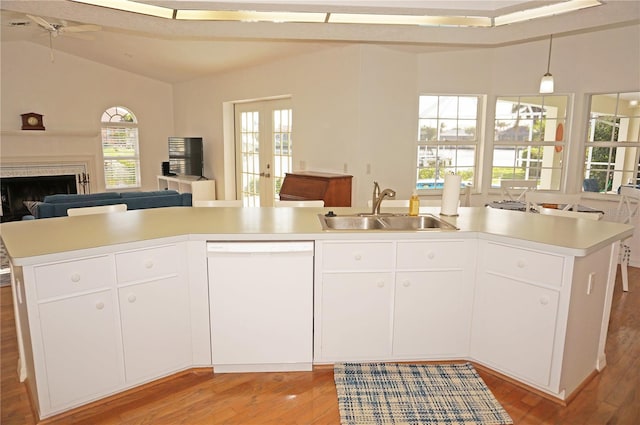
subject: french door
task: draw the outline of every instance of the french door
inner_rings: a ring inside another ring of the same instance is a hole
[[[292,111],[290,99],[279,99],[235,104],[235,124],[236,172],[237,192],[241,197],[244,206],[273,206],[278,196],[285,173],[290,172],[292,168]]]

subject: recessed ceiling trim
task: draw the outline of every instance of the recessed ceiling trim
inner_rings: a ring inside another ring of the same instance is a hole
[[[435,26],[470,27],[494,27],[551,16],[559,14],[601,5],[602,0],[569,0],[528,9],[493,17],[485,16],[442,16],[418,14],[348,13],[316,12],[296,12],[276,11],[216,10],[175,9],[129,0],[72,0],[70,1],[169,19],[182,20],[215,21],[298,23],[324,23],[394,25]]]
[[[591,7],[598,6],[603,3],[599,0],[569,0],[569,1],[533,8],[494,17],[495,26],[500,26],[535,19],[546,17],[579,10]]]
[[[168,19],[172,19],[174,15],[174,10],[169,8],[147,4],[128,0],[70,0],[76,2],[124,11],[141,14],[159,17]]]
[[[175,19],[180,20],[204,20],[227,21],[256,22],[271,22],[282,23],[287,22],[310,23],[320,23],[325,22],[326,17],[326,13],[285,12],[246,11],[219,11],[197,10],[176,10]]]
[[[330,23],[353,24],[375,24],[398,25],[446,26],[477,27],[488,27],[492,26],[492,18],[484,17],[448,16],[404,15],[374,14],[333,13],[332,13],[328,21]]]

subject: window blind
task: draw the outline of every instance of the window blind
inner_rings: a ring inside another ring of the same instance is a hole
[[[139,156],[138,129],[134,127],[121,126],[104,126],[102,129],[102,145],[105,175],[106,189],[140,187],[140,175],[139,171],[140,165]]]

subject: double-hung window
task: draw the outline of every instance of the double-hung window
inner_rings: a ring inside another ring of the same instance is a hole
[[[496,103],[493,150],[491,188],[499,188],[501,180],[536,180],[538,189],[559,190],[562,182],[565,147],[565,130],[568,96],[555,96],[528,96],[498,97]]]
[[[593,95],[591,97],[585,152],[584,178],[597,183],[597,192],[616,192],[621,185],[629,185],[637,187],[640,183],[639,175],[640,135],[640,92],[630,92]]]
[[[106,189],[128,188],[135,188],[140,187],[140,164],[137,120],[133,113],[124,107],[117,106],[106,109],[101,118],[101,125],[102,147],[104,166],[105,185]]]
[[[462,185],[476,187],[476,169],[480,131],[478,119],[482,102],[480,96],[434,95],[420,95],[419,100],[419,126],[417,148],[417,158],[416,189],[421,191],[443,189],[445,175],[450,173],[459,174],[462,178]]]

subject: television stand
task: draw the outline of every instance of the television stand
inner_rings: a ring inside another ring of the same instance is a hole
[[[174,176],[168,176],[160,175],[157,176],[158,190],[175,190],[181,193],[192,193],[192,189],[191,186],[192,182],[198,181],[202,179],[202,176],[188,176],[184,175]]]

